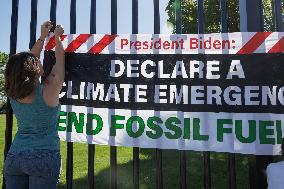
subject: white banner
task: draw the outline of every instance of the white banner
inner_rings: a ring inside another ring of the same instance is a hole
[[[247,154],[270,155],[280,154],[280,146],[283,137],[284,75],[284,49],[283,45],[284,33],[272,32],[253,32],[249,33],[236,33],[167,35],[131,34],[109,35],[77,34],[61,36],[66,54],[66,70],[65,81],[60,96],[60,101],[62,108],[58,127],[60,138],[71,142],[86,142],[92,144],[99,144],[121,146],[135,146],[143,148],[153,148],[240,153]],[[50,71],[55,60],[54,51],[55,43],[52,37],[47,41],[44,61],[46,74]]]
[[[81,106],[61,106],[61,110],[58,128],[60,138],[65,141],[74,142],[80,142],[94,144],[148,148],[175,149],[183,150],[206,151],[226,152],[247,154],[270,155],[276,155],[280,154],[280,147],[279,143],[281,143],[283,134],[283,125],[280,120],[284,120],[284,116],[279,114],[274,114],[260,113],[256,114],[252,113],[217,113],[203,112],[195,113],[189,112],[169,111],[137,110],[136,111],[124,109],[89,108]],[[65,122],[69,116],[69,123]]]

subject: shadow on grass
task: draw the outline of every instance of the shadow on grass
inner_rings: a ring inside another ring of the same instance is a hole
[[[145,159],[140,160],[139,179],[139,184],[141,189],[152,189],[156,188],[155,184],[156,172],[155,166],[156,160],[155,149],[141,149],[139,154],[144,155]],[[179,188],[179,151],[173,150],[163,150],[163,180],[164,188],[175,189]],[[224,153],[211,153],[211,160],[212,188],[221,189],[227,189],[229,184],[228,163],[227,159],[228,155]],[[203,157],[202,153],[196,152],[186,152],[187,160],[187,187],[193,189],[199,189],[203,188]],[[125,189],[133,189],[133,162],[132,160],[125,163],[117,165],[117,180],[118,188]],[[247,156],[238,155],[236,163],[237,174],[237,181],[238,189],[245,189],[249,188],[248,177],[249,179],[248,170],[248,165]],[[107,167],[95,175],[95,189],[103,189],[110,188],[110,167]],[[73,180],[73,188],[78,189],[88,189],[88,182],[87,175],[82,175],[81,178]],[[58,187],[61,189],[66,188],[66,184],[62,184]]]

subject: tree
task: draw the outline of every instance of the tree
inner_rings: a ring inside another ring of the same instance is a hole
[[[205,33],[221,32],[221,13],[220,0],[204,0],[204,7],[205,29]],[[182,11],[182,33],[198,33],[198,19],[197,0],[181,0],[182,4],[181,3]],[[240,32],[240,25],[239,4],[239,0],[228,0],[227,5],[228,17],[227,15],[228,23],[228,32]],[[262,3],[263,8],[264,28],[265,31],[273,31],[272,16],[272,5],[271,0],[263,0],[263,5]],[[166,9],[169,17],[168,22],[175,27],[175,0],[170,0],[168,5]]]
[[[6,54],[2,52],[0,52],[0,109],[2,106],[6,101],[6,99],[4,91],[4,72],[5,66],[8,60],[9,56]]]

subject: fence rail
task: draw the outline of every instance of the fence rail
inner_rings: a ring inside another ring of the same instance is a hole
[[[264,27],[262,1],[260,0],[239,0],[240,24],[241,31],[263,31]],[[272,156],[255,156],[255,165],[250,167],[250,188],[257,188],[259,189],[266,188],[266,180],[263,171],[272,160]],[[16,54],[17,37],[19,0],[12,0],[11,30],[10,41],[10,55]],[[5,140],[4,159],[5,159],[12,142],[12,136],[13,112],[7,99]],[[186,189],[191,181],[188,177],[186,167],[186,151],[179,151],[179,188]],[[272,0],[273,25],[276,31],[284,31],[283,17],[281,10],[283,7],[281,0]],[[95,161],[95,144],[88,144],[88,189],[94,188],[95,179],[94,175]],[[73,188],[73,143],[69,142],[67,144],[66,178],[67,182],[67,189]],[[111,172],[110,185],[111,189],[117,189],[117,147],[111,145],[110,150],[110,168]],[[31,0],[30,42],[28,47],[32,47],[36,40],[37,12],[37,8],[38,0]],[[210,152],[203,152],[203,171],[204,189],[212,189],[211,180]],[[163,150],[156,148],[156,188],[163,189],[163,168],[162,164],[163,156]],[[229,189],[236,189],[236,171],[235,154],[228,154],[228,171],[229,177],[227,184]],[[139,189],[139,148],[133,146],[133,188]],[[205,19],[204,0],[197,0],[198,24],[198,33],[202,34],[205,33]],[[228,0],[220,0],[221,20],[221,31],[224,33],[228,32]],[[182,33],[182,0],[175,0],[175,14],[176,26],[175,30],[178,34]],[[90,33],[95,34],[97,29],[96,20],[97,0],[91,0],[90,13]],[[132,34],[139,34],[138,25],[138,0],[132,0]],[[117,34],[117,0],[111,0],[111,34]],[[76,0],[71,0],[70,9],[70,34],[76,34]],[[159,0],[153,0],[154,14],[154,34],[160,34],[160,23]],[[56,18],[57,0],[51,0],[50,13],[50,20],[56,24]],[[50,65],[44,65],[46,69]],[[2,188],[5,189],[4,181]]]

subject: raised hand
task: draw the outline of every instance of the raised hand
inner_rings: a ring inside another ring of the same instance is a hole
[[[62,26],[61,25],[57,25],[54,31],[55,36],[57,37],[61,36],[64,32],[64,30]]]
[[[41,38],[40,36],[41,40],[43,38],[44,39],[48,36],[49,32],[52,27],[51,21],[48,21],[44,22],[41,26]]]

